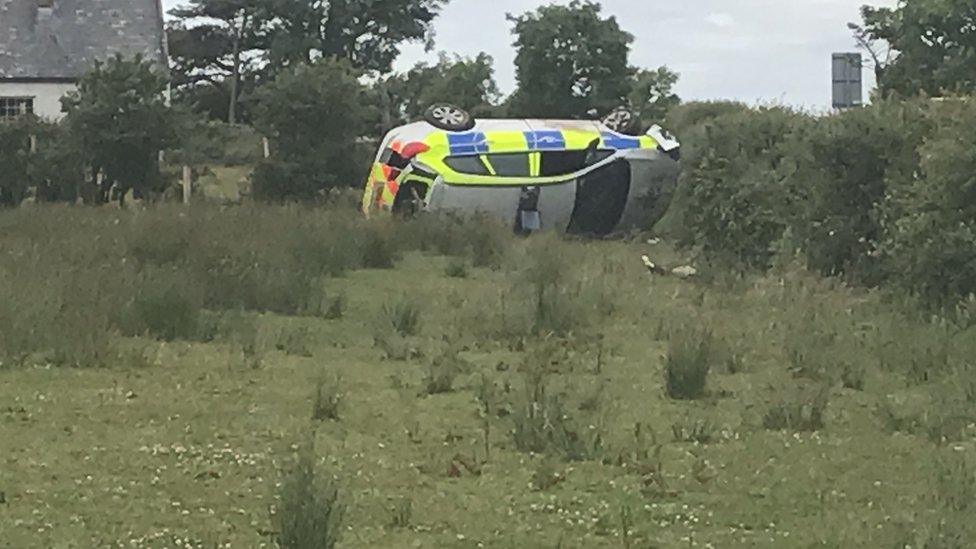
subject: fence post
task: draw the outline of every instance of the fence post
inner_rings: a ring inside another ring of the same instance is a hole
[[[182,169],[182,179],[183,201],[184,204],[189,204],[192,188],[192,171],[190,165],[184,165]]]
[[[262,137],[263,149],[264,158],[266,159],[270,157],[270,143],[268,138],[266,137]]]

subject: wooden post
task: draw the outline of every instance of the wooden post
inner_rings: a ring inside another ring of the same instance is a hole
[[[29,138],[29,145],[30,153],[34,155],[37,151],[37,147],[38,143],[36,135],[32,134]]]
[[[183,201],[184,204],[190,204],[190,197],[192,189],[192,171],[190,166],[184,164],[182,171],[182,179]]]
[[[268,138],[263,136],[262,140],[263,144],[263,150],[264,158],[266,159],[270,157],[270,143]]]

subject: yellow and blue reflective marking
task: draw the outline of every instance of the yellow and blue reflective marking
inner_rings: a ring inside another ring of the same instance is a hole
[[[605,149],[620,150],[628,150],[646,148],[653,148],[657,145],[650,137],[634,137],[607,131],[595,133],[566,130],[542,130],[518,132],[509,131],[487,132],[472,131],[456,133],[448,132],[435,134],[439,143],[434,143],[435,139],[429,138],[425,141],[432,145],[445,144],[451,156],[484,154],[494,152],[544,151],[551,150],[577,150],[584,149],[595,139],[599,138],[601,147]]]
[[[639,137],[631,137],[611,132],[601,132],[601,136],[604,147],[617,150],[622,150],[637,149],[641,148],[641,143]]]
[[[525,137],[528,149],[533,151],[540,150],[562,150],[566,149],[566,140],[562,132],[558,130],[551,130],[547,131],[528,131],[524,132]]]
[[[461,133],[448,133],[447,135],[449,148],[452,155],[457,155],[487,153],[489,149],[486,134],[482,132],[465,132]]]

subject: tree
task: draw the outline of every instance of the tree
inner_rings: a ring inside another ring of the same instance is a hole
[[[166,100],[167,79],[156,70],[155,64],[138,56],[130,60],[118,55],[105,62],[99,62],[80,79],[76,90],[62,98],[62,105],[67,115],[65,121],[70,134],[77,145],[94,184],[100,181],[93,198],[98,202],[108,201],[113,185],[118,189],[120,201],[128,190],[133,190],[136,197],[143,197],[148,191],[159,190],[163,180],[159,175],[158,152],[178,143],[183,120]]]
[[[494,76],[493,60],[488,54],[480,53],[474,58],[450,57],[442,53],[437,64],[420,63],[402,75],[397,75],[382,82],[381,86],[390,96],[389,104],[392,108],[393,122],[403,122],[420,119],[429,105],[440,102],[453,103],[477,115],[491,110],[499,98],[499,91]]]
[[[175,9],[170,12],[177,20],[166,28],[176,87],[206,110],[223,114],[226,108],[226,120],[233,125],[238,121],[238,102],[242,92],[242,80],[253,79],[258,55],[254,50],[256,45],[256,33],[259,23],[258,16],[262,5],[261,0],[191,0],[187,6]]]
[[[359,81],[361,74],[347,60],[323,59],[309,65],[298,65],[283,72],[273,81],[259,88],[255,97],[255,121],[259,130],[272,138],[273,156],[259,165],[254,173],[254,194],[260,198],[270,200],[314,199],[331,188],[358,183],[365,165],[360,162],[361,148],[359,141],[369,116],[365,101],[366,89]]]
[[[521,116],[559,117],[583,117],[592,109],[605,113],[626,102],[635,72],[627,62],[633,36],[621,29],[614,17],[603,18],[601,5],[588,1],[573,0],[568,6],[548,5],[517,17],[509,15],[508,20],[514,23],[517,89],[509,104],[514,115]]]
[[[432,37],[432,23],[446,0],[262,0],[260,47],[266,51],[266,58],[272,71],[302,63],[309,63],[320,57],[348,59],[354,67],[369,71],[388,72],[400,51],[402,42],[422,40],[429,44]]]
[[[970,93],[976,91],[976,23],[976,5],[970,0],[901,0],[896,8],[875,8],[866,6],[862,9],[864,41],[885,41],[895,53],[890,60],[879,69],[879,86],[883,93],[897,93],[910,96],[919,94],[936,95],[955,92]],[[856,35],[860,27],[853,25]]]
[[[680,103],[680,98],[672,91],[679,78],[678,74],[663,66],[655,70],[639,70],[632,79],[631,88],[628,98],[629,106],[639,114],[641,120],[648,126],[653,123],[661,123],[672,109]]]

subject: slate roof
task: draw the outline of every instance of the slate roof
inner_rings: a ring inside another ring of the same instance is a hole
[[[167,67],[161,5],[159,0],[0,0],[0,80],[73,80],[79,77],[98,60],[102,60],[119,53],[127,57],[140,53],[148,59],[157,60],[162,68]]]

